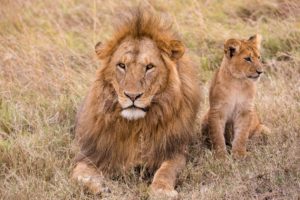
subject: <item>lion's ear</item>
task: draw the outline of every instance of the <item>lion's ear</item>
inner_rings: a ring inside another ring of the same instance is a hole
[[[262,36],[259,34],[255,34],[257,35],[252,36],[247,40],[250,41],[255,44],[258,50],[260,50],[261,46]]]
[[[104,44],[103,46],[102,42],[98,42],[95,46],[95,51],[98,57],[101,59],[104,57]]]
[[[185,51],[185,47],[183,43],[181,41],[177,40],[171,40],[170,43],[170,56],[172,60],[177,60],[179,59],[184,55]]]
[[[239,52],[241,43],[239,40],[234,39],[230,39],[226,41],[224,45],[224,52],[227,57],[228,58],[230,59],[231,58],[237,54]]]

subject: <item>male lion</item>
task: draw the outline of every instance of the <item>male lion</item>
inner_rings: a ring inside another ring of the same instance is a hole
[[[230,39],[225,42],[224,49],[225,54],[220,68],[216,71],[211,84],[209,95],[209,99],[210,107],[208,112],[204,118],[202,125],[202,130],[208,131],[217,157],[223,157],[227,154],[224,134],[226,137],[231,128],[233,132],[232,150],[234,157],[244,157],[246,154],[246,143],[248,138],[254,135],[258,136],[263,132],[269,132],[268,128],[261,123],[257,114],[254,108],[254,101],[256,90],[256,83],[263,71],[263,66],[261,62],[260,54],[261,36],[259,35],[255,35],[246,40]]]
[[[80,149],[75,159],[76,165],[71,178],[84,183],[94,194],[103,191],[103,176],[112,176],[124,174],[137,165],[142,167],[142,171],[155,172],[151,186],[152,194],[157,195],[176,197],[178,195],[174,188],[177,175],[185,165],[186,147],[192,137],[196,116],[199,106],[200,93],[196,68],[185,54],[185,47],[178,38],[177,34],[172,31],[170,22],[159,17],[153,10],[138,7],[129,10],[119,18],[120,22],[116,25],[114,36],[105,44],[98,43],[95,48],[97,55],[101,62],[101,66],[96,73],[96,78],[78,113],[76,128],[76,139]]]

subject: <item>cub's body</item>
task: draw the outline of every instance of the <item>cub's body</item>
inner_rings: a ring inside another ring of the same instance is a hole
[[[212,141],[213,148],[216,152],[217,156],[223,156],[226,154],[225,135],[225,127],[233,130],[233,137],[232,148],[234,156],[244,156],[246,153],[246,143],[248,138],[254,135],[259,135],[262,131],[267,129],[260,121],[254,106],[257,80],[262,72],[262,66],[259,60],[259,40],[256,35],[254,38],[247,40],[238,40],[232,39],[225,43],[225,54],[220,68],[216,71],[211,84],[209,95],[209,99],[210,107],[208,112],[204,119],[203,126],[207,128]],[[251,61],[247,61],[249,57]]]

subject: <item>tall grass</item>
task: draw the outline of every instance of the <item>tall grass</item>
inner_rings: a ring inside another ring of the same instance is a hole
[[[12,1],[2,0],[0,8],[0,199],[91,199],[98,198],[85,193],[82,187],[69,183],[69,174],[72,167],[72,133],[76,109],[86,93],[89,86],[93,80],[98,64],[94,54],[94,46],[96,42],[106,40],[111,35],[113,15],[122,11],[122,5],[133,5],[138,1],[122,2],[117,0],[109,1],[88,1],[68,0],[64,1],[18,0]],[[212,159],[211,152],[196,142],[191,149],[190,160],[184,172],[180,175],[177,188],[183,199],[298,199],[300,192],[299,148],[300,140],[300,19],[300,8],[298,0],[226,1],[215,1],[179,0],[173,1],[153,0],[156,9],[167,11],[174,20],[174,26],[180,33],[193,59],[198,65],[206,96],[213,70],[219,66],[222,57],[224,40],[232,37],[245,38],[259,32],[264,36],[263,47],[263,58],[268,71],[261,80],[256,103],[263,120],[272,130],[274,136],[264,140],[252,141],[249,147],[252,154],[247,160],[235,161],[230,158],[223,162]],[[135,177],[127,180],[108,181],[112,191],[107,199],[147,199],[147,182],[140,181]],[[207,109],[207,98],[199,114],[199,119]]]

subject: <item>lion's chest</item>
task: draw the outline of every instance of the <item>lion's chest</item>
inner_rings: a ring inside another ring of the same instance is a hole
[[[123,139],[121,143],[123,143],[120,145],[124,148],[121,150],[121,154],[124,159],[124,164],[126,167],[134,167],[138,165],[145,165],[147,161],[147,160],[151,159],[149,157],[150,153],[152,150],[151,145],[152,147],[153,138],[149,137],[146,137],[147,132],[141,128],[139,129],[127,129],[126,133],[122,133],[128,136],[129,137]]]

